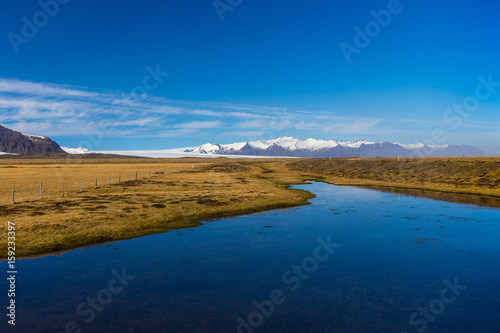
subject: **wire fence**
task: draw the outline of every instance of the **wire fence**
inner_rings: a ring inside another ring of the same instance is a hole
[[[166,177],[170,174],[191,171],[198,167],[196,164],[183,164],[185,165],[151,166],[147,168],[138,168],[134,170],[115,170],[108,166],[99,168],[95,166],[91,168],[80,165],[72,166],[54,166],[50,167],[42,166],[23,166],[17,167],[9,173],[4,174],[0,173],[1,184],[0,189],[0,204],[14,204],[29,201],[66,197],[96,189],[108,187],[121,183],[142,181],[156,177]],[[39,182],[34,181],[35,178],[39,178]],[[47,168],[50,170],[43,170]]]

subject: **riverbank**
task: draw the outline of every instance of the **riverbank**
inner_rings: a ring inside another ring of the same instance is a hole
[[[0,174],[5,184],[0,201],[0,215],[4,223],[0,227],[0,242],[7,243],[7,221],[16,222],[16,253],[18,257],[55,253],[84,246],[160,233],[175,229],[195,227],[203,220],[251,213],[306,204],[313,195],[308,192],[288,189],[288,185],[302,183],[307,180],[317,180],[336,185],[362,186],[448,201],[500,207],[500,158],[400,159],[377,159],[341,158],[337,159],[271,159],[261,160],[239,159],[235,160],[219,159],[207,161],[203,159],[135,160],[102,160],[90,161],[40,160],[0,162]],[[15,185],[20,194],[15,204],[10,203],[10,191]],[[44,197],[39,199],[40,179],[43,179]],[[0,258],[6,258],[6,247],[0,249]],[[83,191],[78,191],[81,178],[84,185]],[[62,182],[66,188],[62,197]],[[98,178],[98,185],[93,184]]]
[[[419,190],[448,193],[474,195],[500,198],[500,157],[453,157],[451,158],[401,158],[399,162],[397,158],[343,158],[321,159],[305,159],[289,162],[287,167],[296,172],[300,172],[306,178],[322,180],[331,184],[398,189]]]
[[[122,164],[105,163],[99,164],[65,164],[61,163],[23,166],[17,165],[4,169],[0,168],[0,172],[10,174],[9,181],[22,184],[34,173],[45,173],[44,186],[48,190],[43,199],[30,196],[14,204],[5,202],[0,206],[0,215],[5,223],[0,226],[0,242],[7,244],[7,221],[15,222],[16,226],[16,253],[18,257],[55,253],[84,246],[125,239],[177,229],[195,227],[203,220],[251,213],[306,204],[312,196],[309,192],[288,189],[282,179],[262,177],[267,172],[255,162],[230,161],[226,162],[187,161],[180,159],[173,161],[158,161],[154,164]],[[86,179],[86,185],[95,177],[100,177],[97,188],[87,186],[82,192],[78,191],[78,179]],[[121,181],[107,184],[105,174],[117,169],[121,169]],[[137,181],[134,173],[130,181],[125,170],[153,169],[152,175],[146,172],[144,180],[140,174]],[[61,196],[61,178],[67,185],[65,196]],[[0,258],[6,258],[6,247],[1,247]],[[173,169],[173,173],[166,172]]]

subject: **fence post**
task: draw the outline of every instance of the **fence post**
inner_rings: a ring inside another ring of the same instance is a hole
[[[43,196],[43,183],[41,183],[40,186],[40,197],[42,200]]]
[[[13,187],[12,194],[12,203],[15,204],[15,187]]]
[[[118,181],[120,184],[121,180],[121,174],[119,174],[119,181]]]
[[[135,178],[136,182],[138,180],[137,173],[136,171]]]
[[[80,180],[80,192],[82,192],[82,180]]]
[[[64,183],[62,180],[62,195],[64,198],[65,193],[64,195]]]
[[[108,187],[110,184],[110,176],[108,176]]]
[[[130,181],[130,171],[128,174],[128,181]]]
[[[95,188],[97,188],[98,181],[96,177]]]

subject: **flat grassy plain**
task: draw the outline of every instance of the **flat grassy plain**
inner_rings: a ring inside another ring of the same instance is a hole
[[[0,159],[0,219],[0,242],[5,245],[0,248],[0,258],[6,258],[7,220],[16,223],[16,253],[18,257],[46,254],[109,241],[127,239],[170,230],[198,226],[202,220],[307,204],[307,200],[314,196],[308,192],[289,189],[287,185],[301,183],[307,180],[318,180],[333,184],[371,187],[406,194],[430,197],[436,199],[500,207],[500,158],[446,158],[411,159],[367,158],[304,159],[102,159],[82,160],[72,159]],[[16,204],[11,203],[11,192],[16,186]],[[44,184],[44,197],[40,200],[40,182]],[[63,180],[65,185],[65,197],[61,196]],[[80,193],[80,180],[84,186]],[[117,182],[121,173],[121,183]],[[95,188],[96,177],[99,184]]]
[[[114,184],[128,180],[130,175],[130,180],[135,180],[137,175],[137,180],[148,179],[157,176],[177,172],[183,169],[206,165],[206,162],[192,159],[174,160],[132,159],[67,159],[42,159],[16,160],[0,159],[0,175],[1,179],[0,194],[0,205],[12,202],[12,191],[15,186],[15,196],[16,202],[32,201],[40,199],[40,185],[43,184],[43,197],[48,198],[62,197],[63,182],[66,195],[70,196],[80,191],[80,180],[83,192],[95,189],[96,179],[98,189],[107,186],[108,182]]]

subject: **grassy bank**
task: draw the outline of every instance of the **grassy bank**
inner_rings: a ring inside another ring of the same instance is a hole
[[[411,189],[462,194],[469,194],[494,197],[500,197],[500,158],[494,157],[485,157],[461,158],[456,157],[452,158],[403,158],[398,162],[398,158],[344,158],[322,159],[304,159],[293,161],[288,163],[289,168],[295,172],[299,172],[305,177],[320,178],[326,182],[339,185],[345,185],[394,188],[399,189]]]

